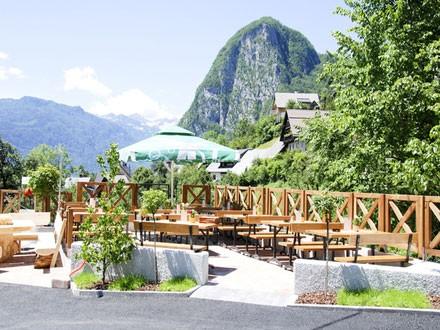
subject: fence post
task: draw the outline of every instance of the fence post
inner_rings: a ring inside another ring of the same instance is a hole
[[[307,221],[309,216],[308,213],[308,194],[306,190],[305,189],[304,194],[303,206],[304,214],[304,221]]]
[[[76,200],[78,202],[82,202],[82,195],[83,183],[81,182],[77,182]]]
[[[424,228],[423,224],[424,216],[424,196],[418,196],[416,203],[416,222],[417,240],[417,244],[418,256],[420,257],[424,257]]]
[[[424,224],[423,229],[424,227],[424,245],[423,250],[424,248],[423,255],[423,259],[426,260],[427,256],[427,251],[430,247],[429,246],[431,238],[432,228],[432,215],[431,213],[429,204],[430,202],[425,199],[424,204],[424,218],[423,220]]]
[[[378,230],[381,231],[386,231],[385,216],[386,209],[385,205],[386,201],[385,194],[383,194],[379,197],[378,204]]]

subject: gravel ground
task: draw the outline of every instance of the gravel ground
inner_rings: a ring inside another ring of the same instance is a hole
[[[52,289],[6,284],[0,284],[0,328],[7,329],[148,329],[311,329],[437,329],[440,321],[440,313],[354,311],[301,307],[277,307],[189,298],[153,297],[121,297],[83,298],[73,297],[69,290]]]

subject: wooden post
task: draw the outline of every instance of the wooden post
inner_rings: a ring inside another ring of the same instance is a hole
[[[3,190],[0,190],[0,213],[3,213],[3,206],[4,208],[3,203],[4,198],[3,194]]]
[[[424,252],[424,227],[423,223],[424,215],[424,196],[418,196],[417,200],[416,201],[416,222],[417,240],[417,244],[418,256],[423,258],[425,253]]]
[[[82,192],[83,188],[83,183],[81,182],[77,182],[76,200],[78,202],[82,202],[83,196]]]
[[[430,248],[430,244],[432,233],[432,212],[431,212],[429,204],[430,204],[430,200],[426,198],[425,197],[424,214],[424,256],[423,256],[425,260],[428,256],[428,251]]]
[[[386,232],[390,232],[391,230],[391,225],[390,212],[389,199],[388,195],[385,195],[385,199],[384,216],[384,231]]]
[[[131,207],[132,211],[133,211],[138,208],[138,184],[137,184],[131,183],[133,184],[130,184],[132,190],[131,195]]]
[[[384,194],[381,194],[379,198],[378,205],[378,230],[381,231],[386,231],[385,217],[386,207],[385,208],[386,203],[386,199]]]

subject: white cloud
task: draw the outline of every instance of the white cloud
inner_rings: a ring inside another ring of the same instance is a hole
[[[109,96],[111,93],[111,89],[104,84],[98,80],[97,76],[93,68],[88,66],[86,67],[76,67],[69,69],[64,72],[64,90],[68,91],[73,90],[79,90],[88,92],[94,95],[101,96]]]
[[[7,53],[3,52],[0,51],[0,60],[7,60],[9,56],[8,55]]]
[[[152,123],[159,123],[164,121],[175,122],[178,118],[170,113],[169,109],[147,95],[139,89],[131,89],[121,93],[121,94],[109,97],[102,102],[97,102],[87,109],[96,115],[117,114],[128,115],[139,114]]]
[[[24,78],[24,74],[23,74],[22,70],[16,67],[6,67],[0,66],[0,80],[6,80],[10,78]]]

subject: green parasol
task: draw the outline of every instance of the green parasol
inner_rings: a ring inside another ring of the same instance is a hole
[[[163,161],[171,164],[171,193],[173,194],[173,169],[175,163],[187,163],[196,162],[200,163],[223,162],[237,162],[239,159],[239,153],[235,150],[207,140],[198,137],[193,133],[176,125],[162,130],[153,136],[119,150],[120,160],[126,162],[135,161],[156,162]],[[173,201],[173,195],[170,197]]]

